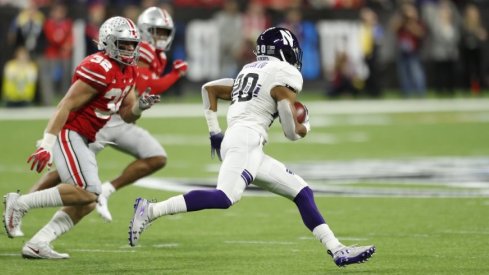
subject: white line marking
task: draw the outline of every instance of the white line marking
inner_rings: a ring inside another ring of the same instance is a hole
[[[471,235],[489,235],[489,231],[470,231],[462,230],[458,231],[454,230],[444,230],[446,231],[442,231],[442,233],[451,234]]]
[[[224,243],[229,244],[245,244],[256,245],[254,244],[261,245],[294,245],[297,243],[293,242],[289,242],[271,241],[258,241],[248,240],[250,241],[242,240],[238,240],[234,241],[228,240],[229,241],[224,241]]]
[[[152,247],[159,248],[172,248],[177,247],[180,245],[177,243],[166,243],[161,244],[153,244]]]
[[[133,253],[137,251],[131,250],[111,250],[93,249],[72,249],[69,251],[86,252],[104,253]]]
[[[4,256],[13,257],[19,257],[22,255],[19,253],[15,254],[13,253],[0,253],[0,257]]]
[[[397,113],[444,112],[464,112],[489,111],[489,99],[485,98],[477,98],[475,99],[437,99],[401,100],[350,100],[327,102],[329,101],[315,102],[305,102],[310,112],[313,116],[317,115],[332,114],[374,114]],[[203,117],[203,109],[202,104],[198,103],[189,104],[175,103],[167,103],[163,104],[158,104],[145,112],[145,117],[161,118],[162,117]],[[0,120],[47,120],[54,112],[56,107],[31,107],[27,108],[0,108]],[[218,111],[219,115],[224,115],[227,111],[227,104],[222,104]]]

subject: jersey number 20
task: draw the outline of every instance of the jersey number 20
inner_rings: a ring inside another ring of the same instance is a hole
[[[232,102],[231,104],[237,101],[239,102],[251,100],[253,96],[257,96],[258,93],[262,85],[257,85],[259,75],[255,73],[249,73],[245,75],[243,74],[238,75],[238,76],[234,82],[233,87],[232,98]]]

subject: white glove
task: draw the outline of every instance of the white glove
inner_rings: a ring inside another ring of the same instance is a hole
[[[142,111],[146,110],[150,108],[156,103],[160,102],[160,96],[158,95],[150,94],[151,88],[147,88],[144,93],[140,96],[138,100],[138,104],[134,105],[132,110],[133,114],[140,116],[142,112]]]

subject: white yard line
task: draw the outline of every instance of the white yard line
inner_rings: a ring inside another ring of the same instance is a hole
[[[87,252],[104,253],[133,253],[137,251],[133,250],[113,250],[95,249],[70,249],[70,251],[83,252]]]
[[[305,102],[310,112],[316,115],[325,114],[371,114],[394,113],[444,112],[460,112],[489,111],[489,99],[483,98],[477,98],[473,99],[423,99],[401,100],[365,100],[323,101]],[[203,109],[202,104],[196,103],[164,103],[156,106],[145,112],[145,117],[152,117],[156,118],[167,117],[203,117]],[[44,120],[50,118],[56,107],[31,107],[27,108],[0,108],[0,120],[32,120],[39,119]],[[225,113],[228,105],[224,103],[220,105],[219,111],[220,115]]]

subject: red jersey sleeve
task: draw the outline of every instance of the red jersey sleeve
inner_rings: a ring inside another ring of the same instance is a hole
[[[180,77],[178,71],[173,70],[167,74],[162,77],[155,76],[149,68],[139,67],[138,70],[138,76],[136,82],[136,89],[140,96],[148,87],[151,88],[151,94],[161,94],[167,91]]]
[[[110,62],[102,55],[95,54],[85,58],[75,70],[73,82],[79,79],[92,87],[98,91],[101,92],[105,91],[112,82],[111,72],[110,67]]]
[[[156,58],[157,58],[155,49],[153,46],[146,42],[142,42],[140,43],[139,52],[139,57],[140,61],[142,61],[148,64],[149,65],[151,65]]]

